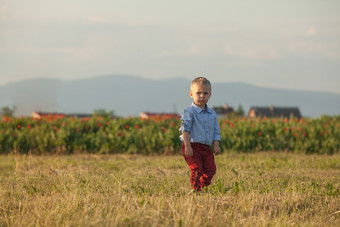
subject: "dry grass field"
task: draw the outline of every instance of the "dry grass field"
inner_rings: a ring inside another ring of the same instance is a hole
[[[285,153],[264,152],[248,154],[225,154],[215,157],[218,169],[209,191],[201,194],[190,193],[189,170],[182,156],[96,155],[47,156],[14,155],[0,156],[0,226],[292,226],[340,226],[340,154],[330,155],[312,155]]]

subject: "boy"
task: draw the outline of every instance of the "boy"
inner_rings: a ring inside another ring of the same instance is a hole
[[[192,105],[184,109],[184,112],[181,119],[182,123],[180,129],[181,134],[180,139],[183,141],[182,148],[183,155],[191,171],[191,188],[198,192],[203,190],[209,186],[213,177],[216,172],[216,165],[215,165],[213,152],[211,148],[212,143],[217,156],[221,151],[219,144],[220,140],[220,130],[215,111],[208,107],[207,103],[211,96],[211,86],[210,81],[203,77],[199,77],[192,80],[191,87],[189,94],[193,101]]]

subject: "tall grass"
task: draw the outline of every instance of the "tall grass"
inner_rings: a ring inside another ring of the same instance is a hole
[[[223,226],[227,225],[238,226],[286,226],[290,225],[305,226],[340,226],[340,155],[308,155],[276,152],[270,153],[259,152],[250,154],[223,154],[216,157],[217,173],[208,192],[199,194],[190,193],[189,170],[182,156],[99,155],[47,156],[16,155],[0,156],[0,226],[168,226]]]

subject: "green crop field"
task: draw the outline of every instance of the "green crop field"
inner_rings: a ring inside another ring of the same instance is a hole
[[[39,119],[27,117],[19,118],[0,117],[0,154],[6,154],[14,152],[25,154],[66,154],[85,153],[108,154],[120,153],[137,154],[161,154],[178,153],[182,147],[179,138],[180,119],[163,116],[156,116],[150,119],[129,118],[113,119],[108,119],[97,117],[83,119],[49,115]],[[286,151],[298,153],[307,153],[332,154],[340,152],[340,116],[334,117],[325,116],[315,119],[271,119],[267,118],[251,119],[242,118],[220,119],[219,122],[221,130],[221,145],[222,151],[232,151],[248,153],[260,151]]]
[[[225,153],[215,157],[218,170],[208,191],[200,194],[190,193],[189,170],[183,158],[179,155],[144,156],[133,154],[116,154],[110,155],[86,154],[63,156],[50,155],[46,156],[23,155],[15,154],[0,156],[0,226],[291,226],[340,226],[340,154],[309,154],[286,152],[256,152],[252,153]]]

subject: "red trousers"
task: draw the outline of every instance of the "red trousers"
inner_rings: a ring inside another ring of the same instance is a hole
[[[182,147],[182,152],[185,159],[191,171],[191,187],[197,191],[201,191],[205,187],[209,186],[211,183],[211,181],[216,172],[216,166],[214,160],[214,155],[212,150],[210,146],[198,143],[191,143],[193,151],[193,156],[189,157],[185,156],[185,147],[183,142]]]

